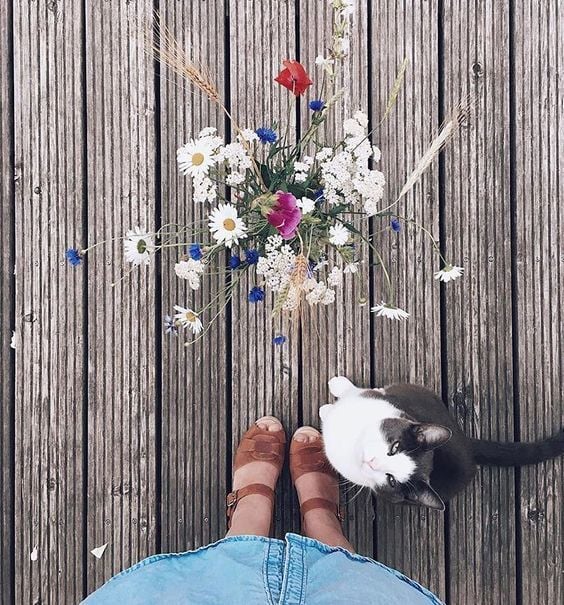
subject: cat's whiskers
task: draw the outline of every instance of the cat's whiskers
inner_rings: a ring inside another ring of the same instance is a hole
[[[357,497],[362,493],[366,486],[359,486],[359,488],[358,490],[350,500],[346,501],[345,502],[346,505],[348,505],[352,504]]]

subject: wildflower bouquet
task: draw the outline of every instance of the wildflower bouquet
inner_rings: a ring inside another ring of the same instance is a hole
[[[372,143],[367,114],[359,110],[341,123],[342,135],[339,140],[325,141],[321,126],[343,95],[336,87],[338,69],[348,57],[351,20],[354,11],[354,0],[329,0],[333,9],[333,35],[328,55],[315,59],[321,82],[316,87],[305,67],[295,60],[286,60],[274,82],[298,100],[315,89],[307,105],[310,115],[309,126],[296,142],[275,123],[250,129],[240,127],[225,107],[211,77],[188,58],[167,29],[159,23],[151,43],[157,58],[185,78],[228,116],[234,140],[226,142],[211,125],[203,129],[177,152],[178,168],[192,183],[192,203],[209,206],[208,219],[202,224],[166,225],[154,234],[136,226],[124,236],[125,260],[133,266],[149,264],[154,254],[164,247],[178,246],[179,254],[174,270],[179,279],[186,280],[191,289],[198,290],[207,273],[225,273],[225,288],[217,300],[221,311],[234,294],[234,287],[244,274],[250,274],[255,284],[247,293],[249,303],[260,303],[269,289],[274,295],[273,314],[296,311],[303,305],[331,305],[335,300],[336,289],[344,287],[344,275],[358,273],[365,259],[360,258],[364,243],[371,249],[374,262],[382,268],[388,288],[388,300],[370,309],[378,315],[398,320],[407,319],[408,313],[394,305],[390,278],[374,239],[365,235],[368,230],[358,228],[359,221],[385,220],[392,230],[399,231],[402,219],[395,213],[395,206],[413,186],[457,126],[460,114],[445,125],[411,175],[397,198],[387,206],[383,204],[385,176],[377,167],[381,153]],[[190,342],[201,338],[217,314],[210,305],[200,310],[188,305],[175,305],[175,317],[165,317],[166,332],[177,334],[179,327],[186,328],[194,335]],[[447,282],[461,275],[463,269],[448,264],[443,260],[445,267],[434,276]],[[72,249],[66,255],[72,264],[78,264],[85,252]],[[391,94],[391,104],[399,88],[402,71]],[[437,243],[431,238],[435,248],[440,255]]]

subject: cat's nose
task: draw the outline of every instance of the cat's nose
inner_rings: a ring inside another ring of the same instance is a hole
[[[373,457],[372,459],[364,461],[364,464],[368,465],[372,470],[384,472],[384,470],[385,470],[381,464],[379,464],[377,457]]]

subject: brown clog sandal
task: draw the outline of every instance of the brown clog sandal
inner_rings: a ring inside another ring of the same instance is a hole
[[[246,464],[256,461],[262,461],[270,463],[280,472],[283,466],[285,450],[285,430],[273,431],[260,428],[255,424],[244,434],[237,449],[234,466],[234,472]],[[250,495],[262,495],[268,497],[273,507],[274,503],[274,491],[270,486],[259,483],[252,483],[228,494],[226,498],[227,527],[230,528],[232,516],[236,509],[238,502],[243,498]]]
[[[333,478],[338,484],[338,475],[329,462],[324,452],[322,435],[320,435],[316,440],[307,442],[300,442],[292,438],[290,449],[290,468],[292,480],[295,485],[298,478],[307,473],[314,472],[326,474]],[[314,509],[327,509],[334,513],[338,520],[342,523],[343,517],[340,505],[336,503],[321,497],[314,497],[300,504],[301,515],[303,524],[306,513]]]

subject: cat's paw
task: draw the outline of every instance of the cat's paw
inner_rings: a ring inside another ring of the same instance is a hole
[[[353,384],[348,378],[341,376],[336,376],[329,380],[328,384],[330,392],[334,396],[338,398],[342,397],[346,392],[352,389],[356,388]]]

